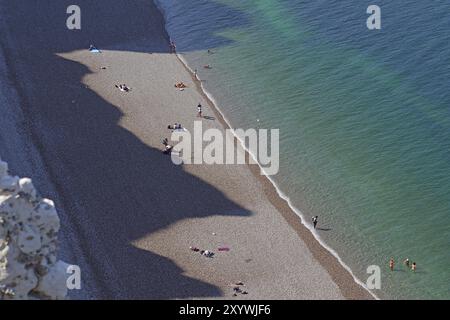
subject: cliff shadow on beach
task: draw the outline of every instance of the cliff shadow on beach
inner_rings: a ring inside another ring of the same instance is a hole
[[[184,171],[182,167],[174,166],[169,157],[150,147],[118,124],[123,115],[119,109],[82,85],[82,79],[91,72],[84,66],[60,57],[56,53],[87,49],[91,43],[103,48],[128,51],[168,53],[169,47],[162,17],[151,1],[123,1],[119,2],[78,0],[76,4],[82,9],[82,31],[71,31],[66,28],[66,8],[73,3],[67,0],[49,1],[0,1],[3,26],[1,44],[7,55],[11,81],[17,88],[20,95],[26,137],[33,141],[40,153],[47,173],[57,192],[53,194],[48,187],[36,177],[33,182],[43,195],[54,200],[60,214],[63,234],[73,232],[77,240],[75,244],[63,244],[63,248],[78,247],[77,256],[70,257],[70,263],[79,264],[83,270],[89,270],[87,287],[99,288],[93,298],[162,299],[223,296],[221,290],[213,285],[185,276],[182,269],[169,259],[149,251],[136,248],[131,242],[184,219],[208,217],[212,214],[247,216],[252,213],[237,205],[212,186]]]

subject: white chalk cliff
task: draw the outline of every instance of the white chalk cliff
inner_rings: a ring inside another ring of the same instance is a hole
[[[67,294],[66,280],[68,276],[66,272],[68,265],[61,261],[57,261],[57,233],[60,227],[60,222],[53,201],[39,197],[30,179],[8,175],[8,164],[0,160],[0,299],[64,299]]]

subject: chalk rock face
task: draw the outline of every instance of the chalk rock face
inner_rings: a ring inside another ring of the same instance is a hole
[[[69,266],[68,264],[62,261],[58,261],[53,265],[51,266],[46,274],[42,278],[37,287],[37,291],[41,292],[45,292],[49,298],[54,299],[59,299],[60,297],[64,297],[67,293],[67,287],[66,285],[67,275],[66,271]]]
[[[60,227],[59,219],[53,201],[39,197],[30,179],[9,176],[7,163],[0,160],[0,299],[64,299],[67,294],[67,264],[57,260],[57,233]]]

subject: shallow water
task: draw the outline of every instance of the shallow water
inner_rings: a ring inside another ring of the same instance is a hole
[[[382,289],[372,291],[381,298],[450,298],[450,93],[450,13],[445,2],[422,2],[412,5],[403,0],[379,2],[382,12],[382,31],[369,31],[366,26],[368,1],[344,0],[337,1],[241,0],[158,0],[166,15],[168,31],[192,69],[198,69],[198,74],[233,127],[252,128],[280,128],[280,173],[273,178],[295,207],[307,216],[318,215],[321,238],[338,253],[343,260],[364,283],[367,277],[366,268],[370,265],[380,265],[382,272]],[[418,264],[418,270],[414,274],[400,264],[407,257]],[[388,270],[388,259],[393,256],[398,262],[395,273]],[[212,64],[212,71],[201,67],[206,64]],[[208,54],[206,49],[212,49],[215,54]]]

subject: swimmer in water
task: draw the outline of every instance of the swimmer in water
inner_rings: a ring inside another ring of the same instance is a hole
[[[391,258],[389,262],[389,267],[392,272],[394,269],[394,267],[395,263],[393,258]]]
[[[410,262],[408,258],[407,257],[404,261],[405,266],[408,268],[409,268],[410,264]]]

